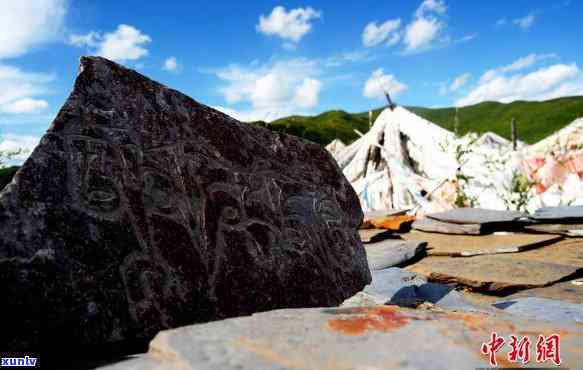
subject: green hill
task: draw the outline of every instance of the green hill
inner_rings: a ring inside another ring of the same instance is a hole
[[[459,126],[459,133],[463,135],[468,132],[482,133],[490,131],[506,138],[510,138],[510,122],[513,117],[517,120],[519,139],[527,143],[535,143],[570,123],[575,119],[583,116],[583,96],[574,96],[555,99],[539,102],[516,101],[511,103],[485,102],[460,108],[458,112]],[[337,138],[348,144],[358,138],[354,128],[364,133],[368,130],[368,112],[358,113],[349,113],[342,111],[330,111],[314,116],[293,116],[280,119],[267,124],[263,122],[253,122],[253,124],[264,126],[279,132],[283,132],[302,137],[324,145]],[[455,108],[441,108],[405,107],[422,117],[452,131],[454,127]],[[374,120],[382,109],[376,109],[373,113]]]
[[[253,122],[253,124],[267,127],[274,131],[285,133],[301,137],[320,144],[324,145],[337,138],[346,143],[354,141],[358,136],[353,130],[356,129],[363,133],[369,130],[368,113],[352,114],[339,110],[325,112],[315,116],[291,116],[276,120],[269,123],[261,122]]]
[[[0,192],[7,185],[11,182],[12,178],[19,168],[18,166],[11,166],[13,167],[0,168]]]

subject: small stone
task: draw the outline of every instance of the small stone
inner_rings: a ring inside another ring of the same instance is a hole
[[[413,241],[393,240],[389,239],[380,242],[365,244],[365,247],[369,264],[372,270],[381,270],[390,267],[399,266],[419,256],[424,253],[427,243],[422,241]]]

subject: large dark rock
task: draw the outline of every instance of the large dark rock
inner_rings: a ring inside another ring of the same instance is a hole
[[[284,307],[334,306],[361,290],[371,280],[365,253],[356,230],[363,218],[357,197],[328,152],[314,143],[244,124],[106,59],[83,57],[74,90],[34,152],[0,196],[0,290],[3,294],[0,319],[0,349],[9,350],[67,351],[71,355],[113,349],[124,350],[145,344],[161,329]]]

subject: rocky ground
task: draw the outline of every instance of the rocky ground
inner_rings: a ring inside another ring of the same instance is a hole
[[[373,277],[371,284],[337,308],[277,310],[234,319],[180,328],[160,333],[150,344],[148,352],[105,367],[112,370],[145,369],[372,369],[465,369],[490,367],[492,358],[481,348],[490,341],[493,331],[505,341],[493,357],[498,367],[553,367],[557,364],[551,359],[537,361],[540,336],[546,341],[555,334],[561,338],[559,351],[562,366],[575,369],[583,360],[583,278],[583,239],[568,238],[560,234],[537,234],[521,231],[500,231],[483,235],[463,235],[432,233],[408,229],[393,215],[384,217],[376,215],[361,232]],[[512,357],[512,337],[529,339],[529,361],[518,355]],[[374,228],[374,224],[384,224],[385,228]],[[508,228],[499,223],[496,228]]]

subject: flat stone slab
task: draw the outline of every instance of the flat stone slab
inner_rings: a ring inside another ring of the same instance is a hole
[[[444,283],[457,283],[471,288],[478,291],[493,293],[504,294],[519,290],[545,286],[573,275],[582,269],[583,263],[583,249],[580,242],[576,240],[565,240],[543,248],[517,253],[487,255],[465,258],[456,258],[436,256],[429,256],[407,267],[407,270],[419,273],[428,277],[429,281]]]
[[[317,309],[286,309],[255,314],[251,316],[183,327],[159,333],[150,344],[149,353],[99,369],[106,370],[190,370],[291,369],[296,370],[327,369],[360,370],[403,369],[463,370],[489,367],[488,356],[481,354],[482,343],[490,341],[493,328],[506,342],[495,355],[499,367],[520,367],[519,363],[508,361],[510,335],[528,336],[533,347],[539,334],[548,336],[558,332],[561,336],[561,351],[562,367],[576,369],[583,361],[583,326],[532,320],[506,314],[502,311],[496,315],[428,310],[414,310],[392,306]],[[555,366],[547,361],[546,366]],[[531,353],[536,353],[532,346]]]
[[[534,214],[531,217],[532,219],[545,222],[566,223],[578,222],[583,223],[583,206],[562,206],[560,207],[544,207],[536,210]]]
[[[554,285],[539,288],[535,288],[522,291],[519,292],[506,297],[507,300],[524,297],[535,297],[551,299],[580,304],[583,304],[583,279],[580,284],[574,284],[573,281],[568,281],[552,284]]]
[[[383,229],[358,229],[358,233],[362,242],[365,243],[369,243],[378,242],[386,239],[395,238],[395,235],[391,232],[387,230]]]
[[[566,239],[541,248],[538,248],[516,254],[509,254],[504,256],[511,260],[515,258],[520,260],[531,261],[539,261],[559,264],[576,268],[583,269],[583,241],[576,239]]]
[[[583,236],[583,224],[538,224],[534,225],[524,226],[524,231],[529,231],[541,233],[545,233],[563,235],[571,237],[579,237]]]
[[[415,307],[423,303],[428,302],[437,305],[442,308],[471,311],[480,310],[478,307],[472,304],[464,298],[462,294],[453,289],[453,286],[443,284],[429,283],[424,276],[399,268],[394,267],[381,270],[372,270],[372,283],[367,285],[364,290],[365,295],[359,295],[360,293],[344,302],[342,306],[354,306],[365,305],[369,302],[376,304],[391,304],[410,307]]]
[[[389,239],[380,242],[365,244],[365,248],[369,265],[372,270],[381,270],[389,267],[393,267],[401,265],[406,262],[411,260],[424,253],[427,243],[423,241],[415,241],[393,240]]]
[[[538,248],[560,241],[564,238],[559,235],[527,234],[523,233],[497,234],[492,234],[479,236],[457,235],[448,235],[415,231],[410,233],[401,235],[402,238],[409,240],[423,240],[428,242],[427,255],[434,256],[468,257],[480,255],[510,253],[515,253],[531,249]]]
[[[457,224],[448,222],[444,222],[440,221],[427,217],[426,217],[422,219],[417,219],[412,225],[413,229],[422,231],[426,232],[430,232],[448,234],[473,235],[478,235],[482,234],[482,224]]]
[[[583,304],[579,304],[537,297],[522,297],[524,298],[505,299],[493,305],[497,308],[502,309],[506,312],[512,314],[532,318],[537,320],[554,321],[570,321],[583,322]]]
[[[526,217],[525,213],[513,211],[505,211],[475,208],[457,208],[443,212],[430,214],[425,216],[439,221],[460,224],[490,224],[511,223],[518,220],[518,219]]]

